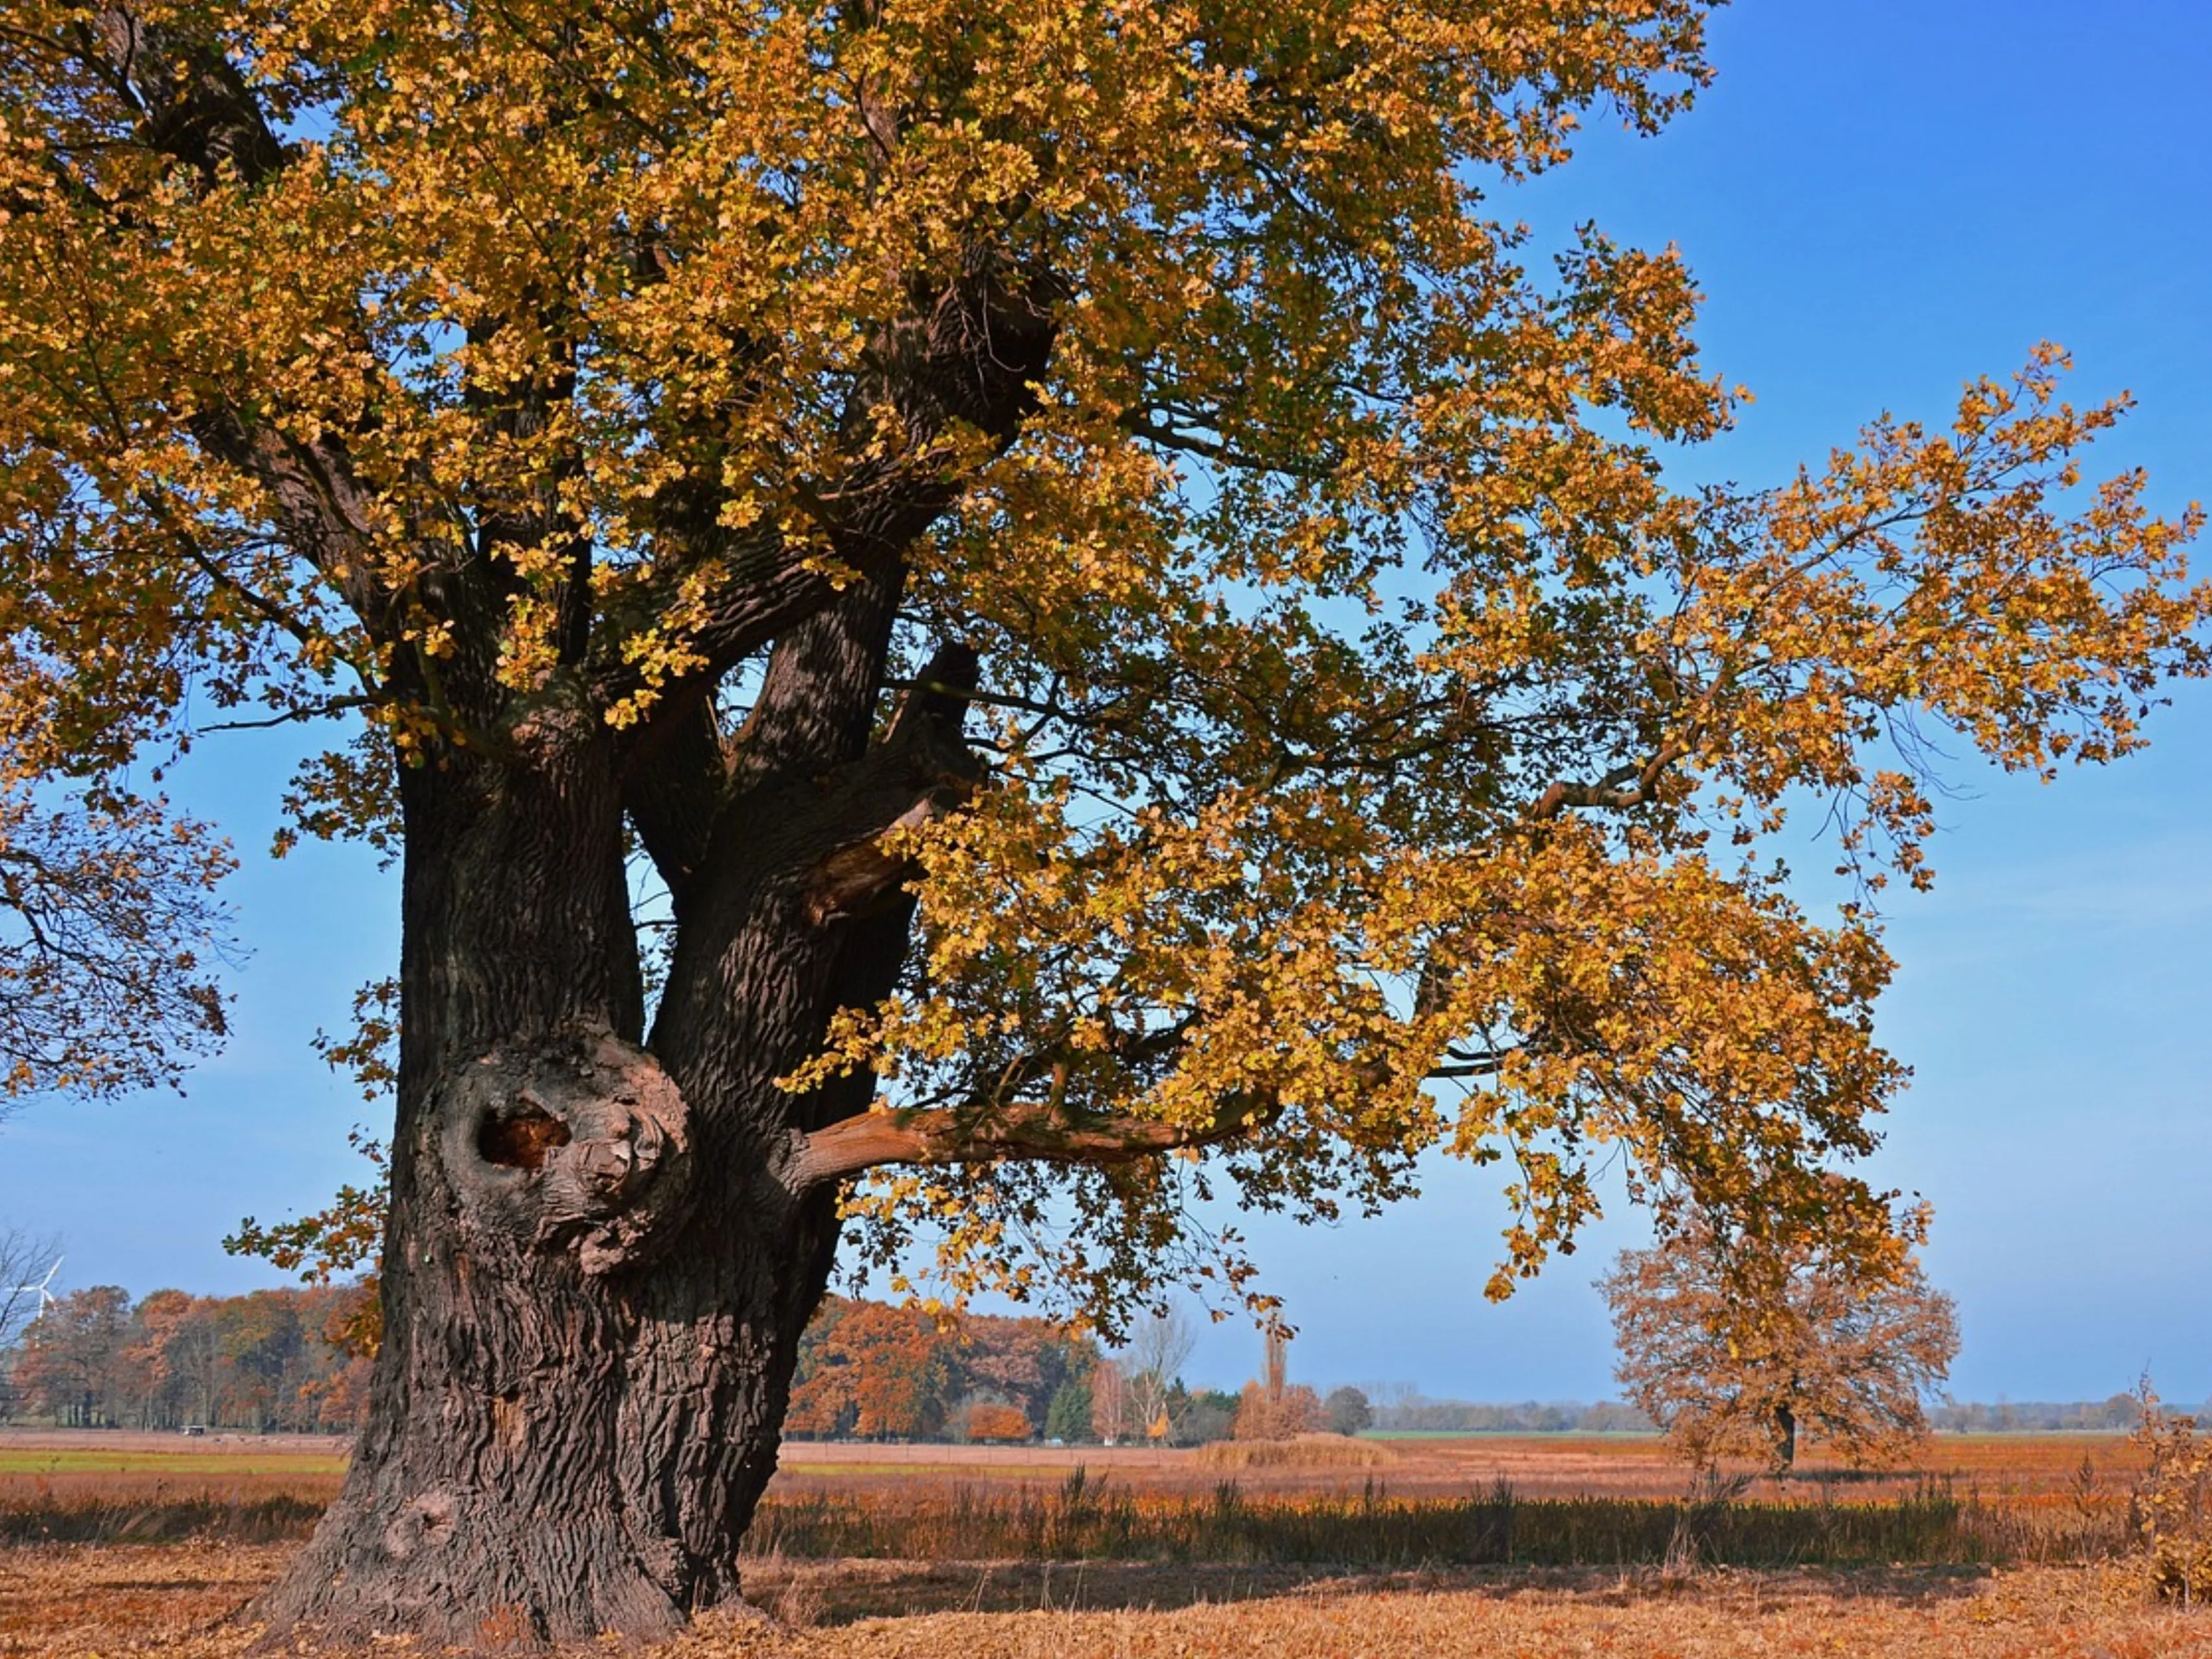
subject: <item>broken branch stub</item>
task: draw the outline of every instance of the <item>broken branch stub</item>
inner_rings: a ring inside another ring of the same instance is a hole
[[[805,893],[805,915],[815,927],[864,915],[896,894],[914,869],[910,855],[886,846],[899,832],[918,829],[941,817],[963,797],[949,787],[923,798],[880,833],[840,848],[823,858],[811,874]]]
[[[534,1043],[505,1045],[451,1073],[439,1090],[443,1160],[459,1199],[463,1221],[481,1237],[519,1249],[574,1249],[586,1273],[605,1273],[643,1260],[678,1218],[690,1188],[691,1163],[686,1109],[675,1084],[646,1050],[604,1031],[568,1033]]]

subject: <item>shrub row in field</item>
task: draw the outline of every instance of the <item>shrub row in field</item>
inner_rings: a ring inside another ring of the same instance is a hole
[[[1697,1559],[1743,1565],[1984,1565],[2106,1556],[2125,1546],[2126,1518],[2118,1513],[2031,1514],[1956,1496],[1946,1484],[1926,1483],[1912,1495],[1873,1503],[1674,1502],[1620,1498],[1519,1498],[1504,1485],[1468,1498],[1393,1498],[1372,1482],[1359,1494],[1316,1497],[1249,1496],[1228,1480],[1206,1495],[1165,1494],[1109,1487],[1078,1471],[1058,1490],[995,1492],[962,1488],[908,1496],[821,1494],[764,1502],[747,1543],[751,1553],[805,1559],[1111,1560],[1406,1568],[1425,1565],[1623,1565]],[[291,1495],[234,1502],[197,1496],[149,1502],[52,1497],[0,1507],[0,1543],[161,1541],[205,1536],[256,1542],[305,1539],[319,1516],[320,1504]]]
[[[201,1498],[176,1498],[147,1501],[46,1498],[0,1508],[0,1545],[54,1542],[171,1542],[190,1538],[214,1538],[241,1542],[274,1542],[304,1539],[311,1534],[325,1507],[321,1503],[287,1495],[244,1501]]]
[[[2118,1516],[2033,1516],[1955,1495],[1947,1484],[1926,1483],[1913,1494],[1878,1503],[1676,1502],[1611,1498],[1517,1498],[1505,1486],[1465,1498],[1394,1498],[1372,1483],[1360,1494],[1335,1497],[1252,1497],[1226,1481],[1208,1496],[1169,1495],[1107,1488],[1078,1471],[1058,1492],[990,1492],[963,1488],[913,1498],[827,1494],[765,1503],[747,1547],[799,1558],[1111,1559],[1373,1566],[1642,1564],[1697,1557],[1738,1565],[1972,1565],[2108,1554],[2124,1542]]]

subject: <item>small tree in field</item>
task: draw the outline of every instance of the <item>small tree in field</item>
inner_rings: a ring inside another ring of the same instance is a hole
[[[1916,1215],[1887,1250],[1847,1256],[1812,1238],[1761,1239],[1720,1229],[1696,1212],[1678,1208],[1665,1213],[1660,1241],[1650,1249],[1623,1251],[1613,1272],[1598,1283],[1611,1309],[1620,1359],[1615,1374],[1633,1401],[1700,1468],[1729,1455],[1762,1457],[1784,1470],[1793,1465],[1801,1432],[1811,1433],[1856,1467],[1898,1462],[1926,1437],[1923,1396],[1942,1381],[1959,1344],[1951,1298],[1929,1288],[1911,1249],[1923,1226]]]
[[[1289,1384],[1287,1375],[1288,1332],[1278,1324],[1267,1330],[1263,1378],[1248,1382],[1241,1392],[1233,1424],[1233,1437],[1243,1441],[1285,1439],[1323,1429],[1328,1422],[1322,1403],[1311,1387]]]
[[[1283,1440],[1329,1428],[1327,1411],[1313,1388],[1304,1385],[1289,1385],[1273,1393],[1261,1381],[1247,1382],[1241,1392],[1232,1428],[1233,1437],[1241,1440]]]
[[[1366,1394],[1357,1387],[1341,1386],[1330,1391],[1322,1402],[1330,1431],[1348,1436],[1356,1435],[1373,1425],[1373,1410]]]

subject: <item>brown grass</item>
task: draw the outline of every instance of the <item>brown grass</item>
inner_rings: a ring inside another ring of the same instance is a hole
[[[772,1491],[780,1496],[904,1491],[916,1480],[979,1487],[1057,1483],[1078,1467],[1121,1485],[1155,1491],[1206,1492],[1222,1474],[1202,1461],[1205,1452],[1146,1447],[990,1447],[787,1442]],[[1393,1494],[1462,1494],[1503,1477],[1523,1497],[1675,1498],[1688,1484],[1685,1469],[1656,1436],[1546,1434],[1364,1439],[1395,1456],[1386,1474]],[[1747,1494],[1755,1499],[1785,1501],[1828,1494],[1839,1502],[1892,1498],[1911,1493],[1929,1476],[1950,1476],[1960,1493],[2064,1506],[2070,1501],[2081,1463],[2090,1460],[2099,1491],[2123,1494],[2140,1462],[2124,1434],[1939,1436],[1911,1468],[1872,1477],[1850,1470],[1814,1447],[1791,1477],[1756,1479]],[[1356,1490],[1366,1471],[1280,1465],[1237,1471],[1246,1488],[1286,1492]]]
[[[756,1518],[747,1549],[796,1559],[1154,1562],[1276,1566],[1676,1565],[1998,1565],[2112,1559],[2125,1545],[2125,1510],[2117,1504],[2037,1510],[1985,1504],[1935,1480],[1906,1494],[1848,1503],[1820,1498],[1748,1502],[1721,1493],[1655,1498],[1548,1497],[1525,1500],[1503,1481],[1474,1492],[1398,1495],[1375,1480],[1352,1492],[1247,1492],[1240,1480],[1222,1480],[1206,1493],[1119,1486],[1076,1472],[1056,1490],[912,1483],[894,1490],[769,1495]]]
[[[1200,1468],[1219,1471],[1246,1471],[1267,1468],[1304,1470],[1353,1468],[1369,1470],[1395,1466],[1401,1461],[1398,1453],[1383,1443],[1333,1434],[1310,1433],[1284,1440],[1218,1442],[1197,1449],[1194,1460]]]
[[[1441,1655],[1676,1659],[1840,1654],[1922,1659],[2212,1659],[2212,1617],[2153,1606],[2128,1572],[2105,1562],[2062,1559],[2107,1548],[2117,1538],[2134,1468],[2118,1437],[2051,1436],[1940,1440],[1930,1462],[1952,1480],[1859,1481],[1820,1468],[1698,1518],[1705,1555],[1768,1565],[1688,1570],[1668,1551],[1684,1514],[1685,1476],[1647,1439],[1565,1436],[1392,1442],[1389,1470],[1277,1465],[1245,1468],[1231,1482],[1188,1453],[1095,1448],[790,1447],[744,1568],[748,1595],[782,1621],[778,1633],[720,1614],[649,1659],[939,1659],[1359,1655],[1376,1659]],[[0,1435],[0,1530],[16,1539],[99,1538],[0,1547],[0,1659],[158,1654],[181,1659],[243,1659],[252,1632],[222,1623],[277,1571],[299,1538],[339,1479],[332,1447],[94,1436],[37,1444]]]
[[[228,1435],[203,1438],[123,1432],[9,1432],[0,1436],[0,1543],[126,1540],[150,1542],[204,1535],[240,1541],[274,1541],[304,1537],[339,1488],[344,1472],[345,1442],[326,1437]]]

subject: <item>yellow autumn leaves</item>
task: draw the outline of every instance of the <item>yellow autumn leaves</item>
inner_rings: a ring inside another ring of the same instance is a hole
[[[115,8],[22,0],[0,43],[0,580],[18,676],[98,772],[189,741],[194,696],[276,718],[365,708],[369,734],[307,769],[295,815],[316,834],[388,829],[392,765],[507,757],[533,698],[588,682],[597,734],[630,743],[672,707],[720,696],[735,735],[763,654],[836,592],[884,580],[902,601],[875,712],[938,644],[965,642],[983,665],[969,733],[990,775],[967,808],[905,834],[921,909],[912,971],[890,1001],[837,1011],[794,1088],[842,1066],[879,1073],[886,1101],[988,1117],[1018,1104],[1240,1133],[1201,1158],[1055,1176],[1011,1166],[896,1177],[860,1199],[885,1250],[916,1216],[936,1218],[950,1279],[1031,1286],[1048,1267],[1095,1300],[1163,1272],[1249,1275],[1231,1240],[1186,1248],[1191,1200],[1224,1180],[1253,1202],[1320,1216],[1397,1196],[1429,1148],[1510,1164],[1504,1291],[1593,1212],[1593,1163],[1624,1148],[1635,1179],[1726,1212],[1877,1209],[1821,1171],[1867,1146],[1899,1073],[1869,1034],[1887,963],[1863,902],[1822,922],[1796,908],[1765,842],[1796,807],[1834,811],[1845,866],[1923,880],[1929,809],[1910,722],[1933,720],[2016,768],[2125,753],[2163,677],[2200,669],[2205,598],[2181,560],[2197,520],[2148,514],[2135,475],[2091,489],[2080,457],[2119,412],[2060,400],[2056,354],[1969,392],[1944,431],[1893,421],[1771,495],[1686,494],[1663,478],[1651,445],[1719,431],[1734,403],[1697,356],[1687,267],[1583,229],[1549,248],[1489,198],[1562,160],[1593,103],[1654,128],[1703,85],[1699,0],[1280,0],[1232,6],[883,0],[821,6],[321,0]],[[153,76],[199,73],[239,129],[203,153],[147,112]]]

